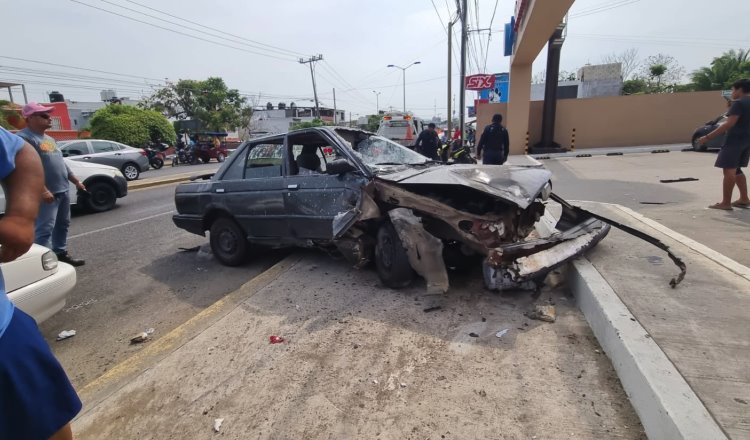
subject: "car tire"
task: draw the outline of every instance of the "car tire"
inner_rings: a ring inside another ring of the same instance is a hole
[[[201,160],[205,165],[205,163],[209,163],[210,161],[210,156],[203,156],[202,158],[201,156]]]
[[[137,164],[131,162],[127,162],[129,163],[124,164],[121,169],[122,173],[126,179],[126,180],[130,181],[137,180],[140,175],[140,170]]]
[[[103,182],[96,182],[87,187],[88,194],[86,194],[85,205],[91,212],[102,212],[110,210],[115,207],[117,196],[115,188],[110,184]]]
[[[216,158],[219,163],[220,163],[224,162],[226,157],[225,156],[223,153],[218,153]]]
[[[695,135],[692,140],[692,146],[694,151],[700,151],[702,152],[707,150],[707,145],[704,144],[702,145],[698,143],[698,139],[701,137],[699,135]]]
[[[220,217],[212,223],[210,230],[210,245],[213,253],[219,262],[227,266],[237,266],[243,263],[247,260],[249,253],[249,243],[243,230],[235,221],[227,217]]]
[[[415,273],[409,262],[407,253],[394,227],[390,222],[385,222],[379,229],[377,235],[377,241],[375,251],[375,261],[378,275],[382,283],[387,287],[396,289],[406,287],[415,279]]]

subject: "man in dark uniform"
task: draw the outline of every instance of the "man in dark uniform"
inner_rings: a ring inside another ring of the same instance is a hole
[[[483,164],[491,164],[502,165],[507,159],[509,151],[509,138],[508,131],[501,125],[502,115],[496,113],[492,118],[492,123],[485,128],[477,145],[477,160],[483,160]]]
[[[438,154],[439,142],[439,138],[436,131],[436,125],[433,123],[429,123],[427,128],[420,133],[414,145],[414,150],[419,153],[433,160],[440,160]]]

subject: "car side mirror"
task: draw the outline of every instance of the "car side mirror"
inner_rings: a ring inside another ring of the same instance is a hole
[[[69,153],[65,152],[62,153],[63,157],[69,157]]]
[[[343,174],[348,172],[355,171],[357,168],[353,165],[346,159],[338,159],[328,163],[326,166],[326,173],[332,175],[336,175]]]

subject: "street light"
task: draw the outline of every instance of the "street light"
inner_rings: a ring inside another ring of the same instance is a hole
[[[421,64],[421,62],[420,61],[416,61],[405,67],[401,67],[393,64],[388,65],[387,67],[394,67],[402,70],[403,78],[403,101],[404,113],[406,113],[406,107],[405,80],[405,71],[410,67],[417,64]]]
[[[379,96],[381,93],[382,92],[374,91],[375,90],[371,91],[375,94],[376,94],[376,115],[379,115]]]

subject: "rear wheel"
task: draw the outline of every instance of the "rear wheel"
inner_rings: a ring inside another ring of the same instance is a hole
[[[218,153],[216,158],[219,163],[220,163],[224,162],[225,158],[225,155],[222,153]]]
[[[85,200],[85,204],[88,209],[94,212],[101,212],[110,210],[115,206],[117,197],[115,189],[112,185],[102,182],[97,182],[87,187],[88,194]]]
[[[402,288],[407,286],[412,282],[415,277],[415,273],[410,265],[406,251],[394,227],[390,222],[386,222],[379,228],[377,236],[377,242],[375,250],[375,260],[378,274],[380,279],[385,286],[392,288]]]
[[[210,229],[210,243],[213,254],[222,264],[229,266],[236,266],[244,263],[247,259],[249,252],[249,245],[244,232],[240,226],[233,220],[227,217],[220,217],[213,222]]]
[[[210,156],[202,156],[201,159],[203,163],[209,163],[210,161]]]
[[[139,167],[134,163],[131,162],[124,165],[121,170],[126,180],[131,181],[138,179],[140,172]]]
[[[151,160],[150,164],[152,168],[157,169],[161,169],[163,166],[164,165],[164,161],[160,158],[155,158]]]
[[[695,135],[692,140],[692,146],[694,151],[706,151],[707,149],[707,145],[703,144],[702,146],[697,140],[701,137],[697,135]]]

